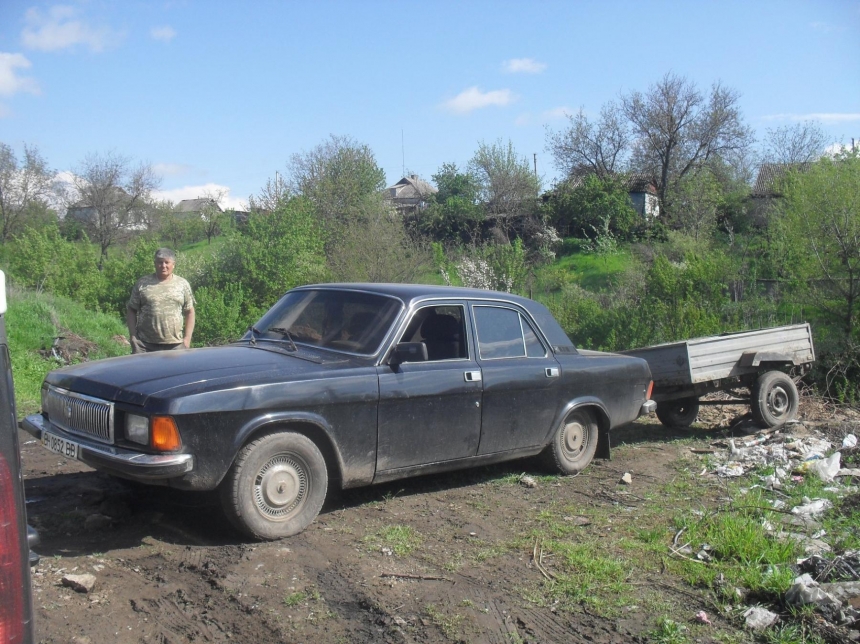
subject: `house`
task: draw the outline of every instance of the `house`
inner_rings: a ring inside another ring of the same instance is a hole
[[[150,223],[151,208],[143,202],[138,202],[130,211],[126,212],[128,205],[132,198],[123,188],[115,186],[103,192],[98,192],[91,196],[89,201],[80,201],[68,207],[65,216],[79,222],[86,227],[93,227],[97,228],[106,222],[99,222],[99,211],[110,212],[111,218],[123,217],[117,228],[132,231],[146,230]],[[101,203],[97,206],[91,199],[98,199]]]
[[[753,224],[760,228],[766,228],[773,212],[778,199],[782,198],[781,183],[789,171],[805,172],[812,165],[808,163],[762,163],[759,167],[755,182],[750,194],[752,205],[750,212]]]
[[[392,202],[397,211],[402,214],[416,214],[425,208],[429,197],[439,191],[435,187],[413,174],[403,178],[399,181],[385,189],[387,199]]]
[[[202,217],[204,211],[208,208],[213,208],[218,212],[222,212],[220,206],[213,199],[203,198],[197,198],[195,199],[186,199],[179,202],[174,208],[174,213],[183,218],[189,218],[192,216]]]

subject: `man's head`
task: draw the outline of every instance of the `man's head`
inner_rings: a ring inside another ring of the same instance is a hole
[[[173,273],[176,257],[175,253],[170,248],[160,248],[156,251],[154,260],[156,277],[162,281],[168,279]]]

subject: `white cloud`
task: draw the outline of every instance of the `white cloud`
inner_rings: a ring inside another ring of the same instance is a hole
[[[30,62],[26,57],[19,53],[12,53],[0,52],[0,95],[11,96],[20,92],[28,92],[34,94],[38,94],[40,90],[36,81],[32,78],[24,76],[20,76],[18,70],[23,69],[28,69],[32,66]]]
[[[189,173],[192,169],[192,167],[188,165],[175,163],[157,163],[159,164],[154,164],[153,169],[156,174],[160,176],[173,176],[171,177],[181,176]]]
[[[482,92],[476,85],[465,90],[453,98],[443,103],[442,107],[447,110],[452,112],[465,114],[477,109],[493,106],[504,106],[509,104],[518,98],[511,91],[507,89]]]
[[[25,15],[25,27],[22,33],[22,40],[26,47],[41,51],[56,51],[82,45],[94,52],[101,52],[106,48],[117,44],[123,38],[123,34],[105,26],[93,27],[77,17],[78,10],[74,7],[66,5],[54,5],[45,13],[36,8],[29,9]]]
[[[551,121],[564,119],[575,113],[571,108],[564,106],[559,106],[543,112],[541,116],[543,121]]]
[[[819,121],[826,124],[836,124],[860,121],[860,113],[820,113],[798,114],[783,113],[781,114],[767,115],[763,117],[764,120],[785,121]]]
[[[154,27],[150,30],[150,36],[157,41],[169,42],[176,37],[177,33],[170,25],[164,25],[166,26]]]
[[[169,200],[175,203],[185,199],[191,199],[204,198],[207,194],[210,195],[221,193],[224,195],[220,203],[222,209],[247,210],[247,202],[239,198],[231,196],[229,187],[213,183],[208,183],[202,185],[186,186],[179,188],[165,190],[161,190],[153,192],[153,196],[158,199],[165,200]]]
[[[503,70],[507,73],[520,73],[537,74],[541,73],[547,68],[546,64],[535,60],[531,58],[520,58],[518,59],[512,59],[508,60],[503,63]]]

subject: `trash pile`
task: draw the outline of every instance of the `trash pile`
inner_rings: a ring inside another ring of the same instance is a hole
[[[815,609],[826,621],[848,629],[853,633],[860,630],[860,551],[849,551],[835,557],[830,546],[825,540],[826,534],[816,520],[833,506],[829,499],[804,497],[799,505],[788,507],[788,496],[780,491],[813,475],[829,485],[823,489],[842,497],[857,493],[860,480],[860,467],[842,467],[842,455],[853,456],[860,453],[855,433],[847,433],[837,447],[823,436],[810,431],[801,423],[790,423],[743,438],[729,439],[712,443],[713,450],[693,450],[711,454],[713,466],[705,468],[700,474],[728,478],[743,476],[763,467],[771,469],[774,473],[760,477],[761,483],[754,486],[774,491],[776,497],[771,502],[772,508],[788,515],[786,525],[776,526],[765,524],[765,528],[777,537],[795,539],[801,544],[807,556],[796,562],[797,577],[783,599],[787,606],[814,605]],[[768,627],[778,620],[778,615],[760,606],[754,606],[744,613],[747,626],[755,631]],[[853,638],[860,641],[860,632]]]

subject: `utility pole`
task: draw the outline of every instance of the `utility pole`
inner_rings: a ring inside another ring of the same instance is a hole
[[[537,177],[537,155],[538,154],[534,153],[534,172],[536,179]]]

